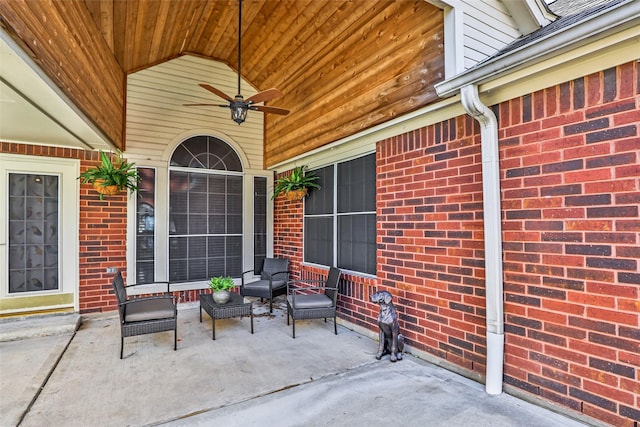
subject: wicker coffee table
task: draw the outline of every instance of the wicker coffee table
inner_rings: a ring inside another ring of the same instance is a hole
[[[200,302],[200,322],[202,322],[202,309],[212,318],[212,339],[215,340],[215,320],[220,319],[249,315],[251,319],[251,332],[253,335],[253,321],[252,302],[245,302],[243,297],[237,293],[231,292],[231,298],[226,304],[219,304],[214,301],[211,294],[200,294],[199,298]]]

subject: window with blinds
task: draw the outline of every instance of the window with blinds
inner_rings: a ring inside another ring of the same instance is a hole
[[[267,205],[268,201],[267,196],[267,179],[264,177],[254,177],[254,218],[253,222],[254,232],[254,268],[257,268],[262,265],[267,253]]]
[[[330,266],[336,266],[342,269],[376,275],[376,220],[375,203],[376,199],[375,166],[375,153],[312,171],[318,176],[321,189],[312,191],[305,200],[304,229],[304,262]]]
[[[224,276],[239,277],[242,271],[243,195],[243,182],[241,162],[236,152],[225,142],[210,136],[197,136],[187,140],[177,147],[171,159],[169,174],[169,278],[171,282],[206,280],[214,276]]]
[[[141,168],[137,169],[141,179],[139,184],[140,190],[138,194],[136,206],[136,284],[154,283],[155,275],[155,248],[156,244],[155,227],[156,215],[155,211],[156,179],[156,171],[152,168]]]

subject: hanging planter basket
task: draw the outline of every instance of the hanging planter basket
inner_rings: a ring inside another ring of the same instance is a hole
[[[320,189],[320,185],[314,181],[320,178],[312,172],[305,172],[305,166],[297,166],[288,173],[284,174],[279,178],[275,180],[272,199],[274,199],[283,193],[288,201],[301,201],[308,193],[308,188]]]
[[[285,193],[286,198],[290,201],[299,201],[303,199],[307,194],[309,189],[305,188],[301,188],[303,189],[292,190]]]
[[[103,195],[113,195],[117,194],[121,191],[119,187],[116,185],[104,185],[102,184],[106,181],[102,180],[97,180],[93,182],[93,186],[95,190],[99,193]]]
[[[122,156],[122,152],[118,151],[117,157],[102,151],[99,152],[100,164],[90,167],[78,176],[82,184],[92,184],[93,188],[100,196],[101,201],[104,195],[115,195],[123,191],[130,191],[133,193],[140,191],[138,185],[140,181],[140,175],[135,167],[135,163],[127,162]]]

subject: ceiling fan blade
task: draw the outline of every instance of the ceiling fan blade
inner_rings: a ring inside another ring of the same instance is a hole
[[[228,101],[233,101],[233,98],[232,98],[223,92],[216,88],[208,84],[204,83],[200,83],[199,85],[203,88]]]
[[[284,95],[276,88],[271,88],[253,95],[246,99],[246,102],[251,103],[256,103],[265,102],[273,99]]]
[[[269,106],[251,106],[250,109],[260,111],[266,113],[270,113],[282,115],[286,115],[289,114],[289,110],[288,110],[281,108]]]

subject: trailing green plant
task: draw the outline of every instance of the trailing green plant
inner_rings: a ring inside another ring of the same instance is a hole
[[[320,185],[315,182],[320,178],[311,171],[306,171],[306,166],[298,166],[293,169],[290,174],[285,175],[275,181],[272,199],[274,199],[280,194],[289,192],[294,190],[307,189],[311,188],[320,189]]]
[[[211,278],[208,283],[209,287],[215,292],[225,290],[230,290],[236,286],[232,278],[230,277],[217,276]]]
[[[90,183],[96,186],[108,187],[109,186],[117,186],[119,191],[128,190],[135,194],[140,190],[138,186],[140,179],[138,171],[135,167],[135,163],[127,162],[122,155],[122,152],[118,150],[117,155],[112,162],[110,155],[102,151],[99,152],[100,162],[99,166],[89,168],[78,177],[83,184]],[[103,198],[102,192],[99,199]]]

